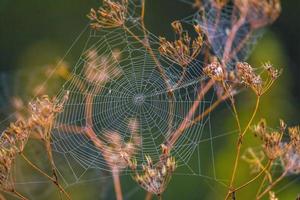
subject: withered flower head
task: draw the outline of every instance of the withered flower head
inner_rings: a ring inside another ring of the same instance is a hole
[[[54,98],[52,100],[46,95],[45,95],[40,98],[39,98],[29,103],[31,116],[28,123],[29,128],[33,129],[34,130],[39,134],[41,138],[46,140],[49,139],[49,130],[51,127],[57,114],[62,112],[64,107],[65,102],[68,100],[69,95],[69,91],[67,91],[65,95],[61,101],[58,100]]]
[[[250,23],[252,27],[256,28],[260,28],[267,25],[272,23],[279,17],[281,10],[280,0],[235,0],[235,4],[238,8],[240,11],[242,16],[245,16]]]
[[[95,9],[91,9],[90,13],[88,14],[88,18],[92,21],[90,26],[94,29],[98,30],[102,28],[114,28],[122,26],[124,24],[126,20],[127,12],[128,0],[104,0],[103,3],[103,7],[100,8],[96,10]]]
[[[212,79],[216,81],[224,81],[225,77],[224,69],[223,68],[219,61],[215,61],[205,67],[203,70],[206,75]]]
[[[13,163],[16,155],[12,152],[2,149],[0,149],[0,188],[5,189],[10,189],[10,183],[9,179]]]
[[[115,132],[107,132],[105,135],[106,148],[103,151],[103,155],[107,163],[111,168],[121,170],[129,166],[129,167],[133,168],[135,164],[132,159],[135,154],[136,154],[141,142],[140,141],[141,139],[137,132],[138,128],[138,124],[137,120],[133,119],[129,121],[129,125],[128,126],[131,132],[131,138],[129,141],[125,142],[121,137],[119,133]]]
[[[240,79],[241,83],[248,87],[252,88],[256,93],[261,93],[261,92],[263,89],[263,82],[260,76],[255,74],[254,69],[247,63],[243,62],[239,62],[238,64],[237,62],[237,74]]]
[[[274,80],[275,80],[282,74],[282,70],[275,69],[271,63],[265,63],[263,66],[266,71],[271,79]]]
[[[258,96],[260,96],[266,92],[272,86],[275,81],[280,75],[281,73],[277,70],[270,64],[266,64],[263,66],[264,72],[268,73],[267,74],[267,78],[263,80],[260,75],[257,75],[251,65],[245,62],[238,62],[236,66],[237,74],[238,78],[239,78],[241,83],[246,86],[251,88]]]
[[[86,79],[88,81],[91,83],[98,84],[104,84],[110,81],[111,80],[118,78],[122,73],[122,72],[117,66],[117,62],[121,55],[119,50],[114,50],[112,53],[112,57],[107,56],[105,55],[99,56],[96,50],[94,49],[90,49],[86,54],[86,62],[84,67]]]
[[[29,137],[30,133],[29,127],[27,125],[24,120],[20,120],[14,123],[11,123],[9,127],[3,132],[0,139],[0,143],[1,149],[6,149],[4,150],[11,151],[22,152]]]
[[[281,157],[282,164],[285,171],[286,171],[290,174],[300,174],[300,148],[299,146],[297,147],[291,145],[287,145],[287,150],[285,154]]]
[[[297,127],[290,127],[288,130],[290,140],[288,144],[286,144],[287,151],[286,152],[282,157],[282,162],[284,169],[290,173],[291,174],[299,174],[300,172],[300,130],[299,126],[295,126]]]
[[[172,175],[176,168],[176,163],[175,158],[171,157],[168,153],[170,152],[163,147],[163,152],[159,161],[155,164],[153,162],[150,156],[146,156],[146,164],[142,165],[142,174],[139,174],[137,171],[135,176],[133,177],[136,182],[143,188],[147,191],[153,194],[160,195],[164,192],[172,176]]]
[[[184,68],[186,68],[197,56],[200,52],[203,44],[203,40],[202,33],[201,29],[199,25],[194,26],[194,28],[198,36],[193,41],[187,32],[183,30],[182,24],[178,21],[176,21],[172,23],[172,27],[174,31],[178,37],[178,39],[173,42],[167,41],[167,39],[162,37],[160,37],[160,43],[159,52],[165,57],[172,62],[173,62],[179,65]]]
[[[286,150],[286,146],[285,145],[282,141],[282,137],[284,133],[284,129],[280,129],[278,133],[278,131],[269,130],[267,127],[266,121],[265,120],[261,120],[258,125],[254,126],[253,130],[256,135],[259,136],[263,143],[263,148],[264,152],[266,155],[270,160],[274,160],[278,158],[284,154]],[[282,121],[281,124],[282,126]]]
[[[248,163],[251,169],[251,173],[257,173],[261,171],[263,167],[262,161],[263,162],[265,158],[265,155],[263,151],[259,151],[257,152],[252,148],[248,148],[242,157],[243,160]]]
[[[16,156],[23,151],[26,144],[28,140],[30,133],[30,131],[28,127],[24,121],[20,120],[18,121],[10,124],[10,126],[3,131],[0,138],[0,187],[4,189],[8,189],[6,188],[9,187],[9,179],[11,168],[15,159]]]

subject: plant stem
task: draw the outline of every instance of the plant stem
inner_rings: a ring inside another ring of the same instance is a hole
[[[271,164],[271,161],[269,161],[266,166],[266,167],[263,168],[260,173],[258,173],[255,177],[248,181],[244,184],[233,190],[232,192],[235,192],[247,186],[256,180],[263,174],[265,173]]]
[[[23,200],[29,200],[21,194],[15,190],[14,190],[11,192],[19,198]]]
[[[145,200],[152,200],[153,196],[154,195],[150,192],[147,192],[146,197],[145,195]]]
[[[52,177],[51,177],[42,170],[28,159],[22,152],[21,154],[20,154],[25,161],[33,168],[47,178],[52,182],[59,188],[60,192],[61,192],[66,196],[68,200],[71,200],[71,197],[70,196],[58,182]]]
[[[286,172],[283,172],[281,176],[269,185],[261,194],[256,197],[256,200],[259,200],[260,199],[267,193],[277,184],[285,177],[288,172],[289,171],[284,171]]]
[[[114,186],[116,197],[117,200],[121,200],[123,199],[121,185],[120,181],[119,170],[117,169],[112,169],[112,173],[113,177]]]
[[[238,167],[241,150],[242,142],[244,136],[248,130],[254,119],[258,110],[259,105],[260,101],[260,96],[257,96],[257,100],[256,103],[255,108],[251,117],[243,132],[241,133],[240,134],[238,140],[237,152],[234,165],[233,171],[229,187],[229,190],[225,198],[227,200],[232,192],[232,186],[233,186],[237,171]]]
[[[211,88],[214,84],[215,82],[211,79],[203,88],[199,88],[197,99],[194,102],[188,113],[181,124],[179,126],[176,131],[172,133],[170,137],[167,139],[166,143],[170,150],[172,148],[176,142],[184,132],[186,126],[188,126],[188,125],[192,119],[192,118],[198,107],[205,95]]]

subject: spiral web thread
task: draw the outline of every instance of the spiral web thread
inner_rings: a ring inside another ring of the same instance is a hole
[[[58,116],[53,132],[53,149],[56,154],[56,163],[66,184],[71,184],[82,181],[90,170],[96,169],[107,171],[112,171],[103,157],[103,152],[99,151],[85,134],[79,133],[78,127],[85,128],[88,121],[92,121],[92,127],[98,138],[105,142],[109,143],[107,135],[116,133],[124,141],[128,141],[133,137],[128,124],[133,119],[138,122],[137,132],[141,138],[141,143],[135,156],[139,164],[145,163],[145,156],[149,155],[154,161],[158,161],[161,154],[161,145],[171,133],[177,129],[187,114],[197,96],[197,92],[204,77],[202,73],[202,62],[198,60],[193,61],[189,66],[182,82],[178,83],[182,73],[182,69],[174,63],[163,57],[155,50],[158,46],[158,38],[149,32],[149,40],[156,56],[160,61],[167,76],[170,88],[166,87],[165,81],[157,69],[154,61],[146,48],[123,28],[119,28],[110,30],[90,31],[84,50],[73,71],[72,77],[64,86],[61,92],[62,96],[67,91],[71,92],[63,113]],[[213,140],[226,135],[212,135],[210,128],[210,116],[187,129],[176,143],[171,153],[177,159],[178,174],[198,175],[208,179],[218,181],[215,171],[214,160]],[[202,100],[195,114],[197,116],[210,106],[214,99],[214,95],[209,95]],[[92,108],[92,117],[87,117],[85,112],[86,104],[85,100],[87,95],[93,95]],[[135,22],[129,29],[136,34],[139,38],[143,38],[142,26]],[[174,94],[174,110],[170,115],[170,109],[168,93],[171,88]],[[92,56],[97,62],[97,67],[88,71],[91,61],[87,58]],[[206,166],[213,166],[209,169],[201,169],[200,156]],[[192,157],[196,160],[192,166],[189,162]],[[206,148],[204,153],[198,148],[201,142],[201,148]],[[125,169],[123,175],[131,171]],[[172,124],[167,123],[171,117]]]

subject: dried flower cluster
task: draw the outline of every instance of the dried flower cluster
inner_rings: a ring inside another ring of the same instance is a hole
[[[248,163],[251,170],[251,173],[255,173],[253,174],[260,172],[263,168],[262,164],[261,164],[264,160],[265,159],[265,155],[263,151],[259,151],[257,152],[252,148],[248,148],[242,157],[243,160]]]
[[[9,185],[9,178],[12,166],[16,157],[19,153],[23,151],[28,139],[30,134],[30,130],[25,122],[20,120],[14,123],[11,123],[9,127],[2,133],[0,140],[0,184],[1,188],[6,189],[10,189],[6,187],[10,186]]]
[[[172,175],[176,168],[176,163],[175,158],[170,156],[168,151],[166,150],[166,146],[162,145],[162,154],[159,161],[158,162],[154,164],[150,156],[145,156],[147,163],[142,165],[142,173],[140,174],[137,170],[137,162],[134,158],[133,161],[130,161],[129,165],[134,172],[135,170],[135,174],[132,178],[143,188],[147,191],[153,194],[160,195],[164,192],[172,176]]]
[[[160,43],[159,52],[168,59],[184,68],[188,66],[197,56],[200,52],[203,44],[203,41],[202,32],[199,25],[194,26],[194,28],[197,34],[198,35],[196,39],[192,40],[188,33],[189,32],[184,31],[182,25],[179,21],[176,21],[172,23],[173,30],[179,38],[173,42],[167,41],[167,39],[162,37],[160,37]]]
[[[220,62],[219,61],[215,61],[205,67],[203,70],[206,75],[212,79],[216,81],[224,81],[225,79],[226,73],[225,73],[223,68]]]
[[[286,125],[281,119],[279,131],[273,131],[268,129],[265,120],[262,120],[258,125],[254,126],[253,131],[260,137],[263,142],[263,148],[265,153],[269,160],[273,160],[280,159],[283,166],[285,172],[296,174],[300,174],[300,130],[299,126],[286,128],[288,127]],[[289,141],[283,141],[283,136],[286,130],[288,130]]]
[[[50,98],[46,95],[45,95],[40,98],[38,98],[34,101],[30,102],[30,110],[31,116],[28,121],[28,126],[44,140],[50,140],[50,130],[52,127],[55,117],[58,113],[62,112],[64,107],[65,102],[67,101],[69,96],[69,92],[68,91],[60,102],[56,99],[50,100]]]
[[[276,79],[280,76],[281,72],[273,68],[273,66],[269,64],[265,64],[264,67],[265,71],[267,72],[267,76],[266,80],[263,80],[260,75],[256,74],[253,69],[251,65],[245,62],[238,62],[236,66],[237,74],[237,76],[242,84],[246,86],[246,87],[250,87],[258,96],[260,96],[266,92],[272,85]]]
[[[137,132],[138,128],[138,122],[135,120],[130,120],[129,124],[129,128],[131,131],[131,140],[127,142],[124,142],[119,133],[113,132],[107,132],[105,135],[106,147],[103,152],[103,155],[108,165],[113,169],[118,169],[118,171],[120,171],[125,168],[128,167],[129,162],[133,157],[136,153],[141,143],[141,139]]]
[[[113,79],[120,77],[122,73],[122,71],[117,67],[117,61],[120,59],[121,55],[119,50],[114,50],[112,53],[112,57],[104,56],[99,56],[96,50],[92,49],[93,50],[89,50],[86,54],[86,61],[87,59],[85,66],[84,65],[86,79],[91,83],[98,84],[96,85],[101,85],[106,83]]]
[[[23,152],[24,149],[30,135],[35,132],[39,133],[41,138],[44,139],[51,137],[44,133],[50,134],[49,131],[53,122],[55,114],[56,114],[62,111],[64,103],[67,99],[68,93],[61,103],[56,102],[58,101],[50,101],[47,95],[35,101],[30,103],[31,112],[31,116],[26,120],[20,120],[14,123],[11,123],[9,127],[2,133],[0,140],[0,182],[1,188],[5,189],[10,173],[11,168],[15,159],[18,154]],[[46,133],[45,130],[49,130]]]
[[[92,8],[88,16],[88,18],[92,21],[90,26],[94,29],[98,30],[102,28],[114,28],[122,26],[125,22],[126,20],[127,12],[128,0],[121,0],[121,2],[114,0],[104,0],[103,3],[103,7],[100,8],[96,10]]]

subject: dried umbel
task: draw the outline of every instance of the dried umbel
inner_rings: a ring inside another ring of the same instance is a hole
[[[256,92],[260,93],[260,91],[262,91],[263,86],[263,82],[260,76],[256,74],[255,73],[253,68],[247,63],[241,63],[241,62],[237,64],[237,72],[238,76],[240,79],[241,83],[251,88]]]
[[[281,158],[283,166],[286,171],[291,174],[299,174],[300,172],[300,130],[299,126],[295,126],[297,127],[290,127],[288,130],[290,140],[288,144],[286,144],[286,152]]]
[[[38,98],[30,103],[30,110],[31,116],[29,120],[28,119],[28,124],[29,128],[38,133],[43,140],[49,140],[50,136],[50,130],[54,121],[55,117],[58,113],[62,112],[64,107],[65,102],[68,100],[69,92],[67,92],[61,101],[59,101],[55,98],[51,100],[50,99],[47,95],[45,95],[40,98]]]
[[[121,137],[119,133],[115,132],[109,132],[105,133],[105,139],[106,145],[103,151],[103,156],[105,159],[107,163],[110,168],[119,170],[120,171],[125,168],[129,166],[127,165],[132,165],[131,161],[134,155],[136,154],[139,147],[141,143],[141,139],[137,132],[138,126],[138,122],[133,119],[129,121],[129,128],[131,132],[131,139],[127,142],[124,141]]]
[[[30,130],[25,121],[21,120],[18,121],[14,123],[11,123],[9,127],[5,130],[3,132],[0,139],[0,143],[1,149],[4,149],[8,151],[16,151],[16,153],[22,152],[28,139],[30,134]]]
[[[112,57],[107,56],[105,55],[99,56],[96,50],[92,49],[93,50],[89,50],[86,54],[86,63],[84,67],[85,71],[86,80],[91,83],[97,84],[98,85],[102,85],[108,82],[121,76],[122,72],[117,66],[117,62],[120,58],[121,55],[119,50],[114,50],[112,53]]]
[[[250,87],[258,96],[260,96],[266,92],[272,86],[275,81],[281,74],[281,72],[277,70],[270,64],[264,64],[263,68],[267,74],[267,79],[263,80],[260,75],[256,74],[254,70],[251,65],[245,62],[238,62],[236,66],[237,74],[237,76],[242,84],[246,86],[246,87]]]
[[[135,171],[135,175],[133,177],[136,182],[143,188],[147,191],[153,194],[160,195],[164,192],[172,176],[172,175],[176,168],[176,163],[175,158],[170,156],[169,153],[164,146],[162,147],[163,151],[159,161],[158,162],[154,164],[150,156],[146,156],[146,164],[142,164],[142,171],[141,175],[140,173],[136,171],[136,161],[131,162],[135,164],[131,168]]]
[[[12,166],[16,155],[15,152],[12,152],[1,148],[0,151],[0,188],[3,189],[8,190],[10,186],[9,178],[10,176]]]
[[[235,0],[234,2],[235,4],[238,8],[240,10],[241,16],[245,17],[250,23],[253,28],[260,28],[267,25],[272,23],[279,17],[281,10],[280,0]]]
[[[206,75],[212,79],[216,81],[223,81],[225,80],[225,76],[226,76],[223,68],[220,62],[216,61],[213,62],[205,67],[203,70]]]
[[[0,139],[0,185],[2,189],[8,189],[9,179],[11,169],[16,156],[20,153],[23,152],[25,146],[28,140],[30,134],[30,130],[25,122],[21,120],[18,121],[10,124],[10,126],[5,130],[3,132]]]
[[[264,161],[265,157],[265,155],[263,151],[256,151],[252,148],[248,148],[242,157],[243,160],[249,164],[251,171],[251,173],[256,173],[260,172],[263,168],[262,162]]]
[[[122,26],[125,22],[126,20],[127,12],[128,0],[119,0],[121,1],[115,0],[104,0],[103,3],[103,7],[100,8],[96,10],[95,9],[91,9],[90,13],[88,14],[88,18],[92,21],[90,26],[94,29],[98,30],[102,28],[114,28]]]
[[[202,32],[199,25],[194,26],[194,28],[198,36],[193,41],[187,32],[183,30],[182,24],[178,21],[174,21],[172,25],[174,31],[178,37],[178,39],[173,42],[167,41],[166,38],[160,37],[160,43],[159,52],[165,57],[171,61],[179,65],[184,68],[186,68],[197,56],[200,52],[203,44],[203,41]]]
[[[286,150],[285,146],[282,142],[282,138],[285,130],[283,126],[280,130],[281,131],[273,131],[268,129],[267,126],[266,122],[264,119],[260,121],[259,124],[254,126],[253,130],[258,137],[262,140],[263,144],[263,148],[264,152],[266,155],[270,160],[274,160],[281,157],[285,152]]]

